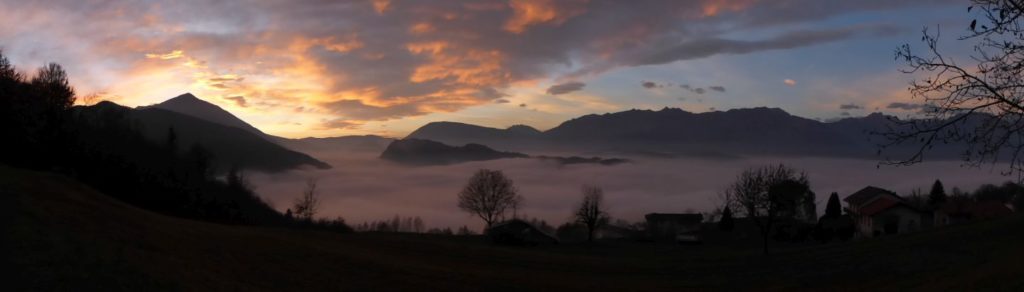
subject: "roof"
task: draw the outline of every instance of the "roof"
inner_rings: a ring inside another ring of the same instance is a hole
[[[872,186],[868,186],[850,195],[843,199],[846,202],[851,205],[859,206],[863,204],[867,203],[877,196],[882,195],[890,195],[896,198],[901,198],[893,192],[888,190]]]
[[[519,230],[520,233],[523,230],[528,230],[533,233],[547,237],[557,242],[557,237],[542,230],[538,228],[532,224],[524,220],[518,219],[513,219],[493,224],[491,227],[486,229],[485,232],[517,232],[513,230]]]
[[[950,215],[968,215],[977,218],[997,218],[1014,213],[1013,208],[1004,203],[997,201],[967,202],[959,202],[951,201],[942,206],[941,211]]]
[[[981,202],[977,202],[970,210],[972,214],[975,218],[997,218],[1008,215],[1012,214],[1014,212],[1013,209],[1006,204],[1002,202],[996,201],[983,201]]]
[[[893,208],[902,206],[913,210],[918,211],[914,208],[900,200],[894,199],[877,199],[863,206],[858,210],[860,215],[871,216]]]
[[[697,214],[683,213],[650,213],[645,215],[646,221],[671,221],[682,222],[699,223],[703,221],[703,215],[698,213]]]

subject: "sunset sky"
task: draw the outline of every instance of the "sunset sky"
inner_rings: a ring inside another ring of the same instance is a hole
[[[828,1],[811,0],[663,1],[567,0],[449,1],[40,1],[0,0],[0,49],[24,71],[52,61],[66,66],[79,95],[111,100],[127,106],[150,105],[189,91],[226,109],[268,133],[288,137],[370,134],[401,136],[428,122],[446,120],[501,127],[524,123],[543,130],[582,114],[677,107],[696,112],[758,106],[778,107],[796,115],[825,120],[879,111],[902,115],[917,111],[920,101],[912,100],[905,91],[911,76],[903,75],[892,51],[902,43],[918,44],[923,27],[940,28],[948,44],[964,32],[970,19],[965,1],[887,0]]]

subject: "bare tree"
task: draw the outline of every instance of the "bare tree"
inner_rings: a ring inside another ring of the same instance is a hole
[[[585,185],[582,187],[583,199],[575,214],[575,218],[577,222],[586,226],[588,234],[587,240],[592,243],[595,231],[610,220],[609,219],[603,201],[603,190],[597,186]]]
[[[514,208],[518,208],[522,198],[517,195],[517,191],[511,180],[498,170],[481,169],[472,176],[467,184],[458,195],[458,207],[463,210],[479,217],[484,220],[487,228],[488,228],[499,219],[503,219],[506,211]]]
[[[300,198],[296,199],[294,203],[295,215],[298,218],[304,220],[311,221],[318,211],[320,203],[317,187],[317,179],[308,179],[306,186]]]
[[[922,39],[928,51],[918,54],[907,43],[896,50],[896,58],[906,63],[905,73],[926,76],[912,82],[909,89],[913,97],[922,101],[924,105],[921,118],[902,121],[896,120],[887,130],[880,133],[886,140],[883,147],[906,143],[913,144],[916,151],[901,159],[886,159],[885,164],[905,165],[921,162],[926,151],[935,145],[955,143],[966,144],[962,154],[966,165],[972,166],[1003,161],[1010,163],[1006,174],[1017,173],[1019,178],[1024,165],[1021,154],[1024,149],[1024,138],[1020,135],[1024,126],[1024,35],[1024,27],[1021,22],[1021,16],[1024,12],[1024,0],[972,0],[967,12],[981,17],[971,21],[965,34],[958,40],[974,42],[974,54],[963,64],[940,52],[938,42],[941,33],[931,33],[925,28]]]
[[[723,197],[727,199],[732,209],[741,210],[745,213],[746,217],[753,221],[759,229],[762,236],[764,253],[768,254],[768,240],[771,232],[780,218],[790,218],[798,215],[801,200],[807,197],[808,187],[806,175],[784,165],[780,164],[747,169],[738,176],[735,182],[728,186],[724,192]]]

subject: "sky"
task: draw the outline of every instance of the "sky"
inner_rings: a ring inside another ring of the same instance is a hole
[[[823,120],[881,112],[898,115],[915,113],[920,107],[905,89],[912,76],[898,72],[902,65],[894,59],[894,50],[904,42],[919,47],[922,28],[941,29],[947,43],[966,30],[971,17],[965,0],[771,0],[680,0],[676,1],[556,0],[407,1],[395,0],[336,1],[97,1],[65,0],[43,1],[0,0],[0,49],[24,72],[53,61],[65,66],[83,105],[107,99],[128,106],[148,106],[187,92],[218,105],[268,133],[285,137],[330,136],[369,134],[400,137],[431,121],[455,121],[502,128],[522,123],[544,130],[577,116],[634,109],[676,107],[695,112],[764,106],[781,108],[794,115]]]

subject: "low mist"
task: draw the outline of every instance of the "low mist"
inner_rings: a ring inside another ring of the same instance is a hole
[[[999,174],[1000,165],[978,168],[962,167],[958,161],[938,161],[903,167],[879,166],[877,161],[869,160],[824,158],[779,158],[723,159],[627,157],[632,163],[609,166],[586,164],[564,165],[533,159],[507,159],[439,166],[407,166],[376,158],[378,153],[364,152],[309,153],[335,166],[328,170],[298,170],[275,174],[253,173],[250,178],[256,192],[280,211],[287,209],[304,188],[307,179],[316,178],[322,203],[318,217],[344,217],[349,224],[388,219],[396,215],[407,217],[421,216],[428,227],[455,227],[466,225],[478,231],[483,225],[480,219],[456,208],[456,196],[474,171],[483,168],[503,170],[514,181],[525,201],[519,212],[520,217],[543,219],[554,225],[567,221],[580,196],[581,184],[593,184],[603,188],[612,218],[639,221],[648,213],[709,212],[719,204],[718,193],[745,168],[771,163],[783,163],[808,173],[813,191],[817,194],[819,212],[824,209],[825,201],[832,192],[838,192],[842,198],[868,185],[889,189],[904,196],[917,187],[926,193],[935,179],[941,179],[949,191],[956,186],[967,192],[984,183],[1000,183],[1010,179]]]

